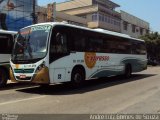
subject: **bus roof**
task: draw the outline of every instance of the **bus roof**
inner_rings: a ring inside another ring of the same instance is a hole
[[[41,23],[33,25],[31,25],[24,28],[35,26],[38,25],[53,25],[51,26],[59,25],[70,26],[71,27],[78,28],[91,31],[96,32],[102,33],[115,36],[129,39],[140,41],[144,42],[145,41],[137,38],[134,38],[126,34],[124,34],[120,33],[107,30],[101,29],[102,28],[93,29],[85,27],[75,25],[66,23],[67,22],[44,22],[46,23]],[[22,29],[24,29],[23,27]]]
[[[4,30],[0,30],[0,33],[7,34],[16,34],[18,32],[14,31],[10,31]]]

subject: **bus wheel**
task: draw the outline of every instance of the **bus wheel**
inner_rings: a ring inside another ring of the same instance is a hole
[[[77,88],[82,86],[84,82],[85,78],[85,74],[83,70],[78,68],[77,68],[73,69],[73,70],[71,78],[71,83],[74,88]]]
[[[0,87],[4,87],[6,84],[8,79],[6,71],[4,69],[0,69]]]
[[[125,66],[125,76],[124,74],[125,78],[130,78],[132,74],[132,69],[131,64],[130,66],[129,64]]]

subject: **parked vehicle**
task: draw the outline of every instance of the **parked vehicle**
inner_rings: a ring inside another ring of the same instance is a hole
[[[11,53],[14,43],[14,38],[17,32],[12,31],[8,31],[0,30],[0,87],[4,87],[6,85],[7,81],[9,78],[9,71],[10,65],[9,61],[11,56],[10,57]]]
[[[104,30],[96,29],[91,29],[83,27],[68,24],[60,23],[52,23],[46,23],[29,26],[22,29],[18,32],[11,59],[11,68],[10,72],[11,74],[12,80],[19,82],[31,82],[39,84],[51,84],[63,82],[70,82],[75,86],[81,85],[85,79],[86,80],[94,78],[111,76],[116,75],[123,75],[127,78],[131,77],[132,72],[139,72],[143,70],[147,69],[147,56],[146,52],[145,43],[143,40],[133,38],[127,35],[122,34]]]
[[[158,64],[159,63],[155,60],[148,60],[148,64],[147,62],[148,65],[157,66]]]

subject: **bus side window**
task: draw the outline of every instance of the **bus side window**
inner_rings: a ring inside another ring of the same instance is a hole
[[[8,49],[9,51],[7,52],[11,53],[12,51],[14,42],[11,36],[8,38]]]
[[[74,51],[80,52],[85,51],[86,47],[85,49],[86,45],[86,42],[85,44],[86,40],[84,32],[85,31],[74,29],[72,31],[72,36],[71,40],[73,40],[69,42],[71,43],[72,41],[72,46],[71,50]]]
[[[139,47],[139,45],[137,41],[133,41],[135,42],[132,42],[132,54],[140,54]],[[135,46],[136,46],[136,47],[135,48]]]
[[[56,45],[55,46],[57,53],[66,53],[67,51],[67,46],[66,39],[66,35],[59,32],[57,32],[55,40],[56,40]]]
[[[0,48],[0,53],[3,54],[10,54],[12,50],[13,42],[12,36],[7,34],[0,34],[1,43],[0,46],[1,50]]]
[[[51,49],[50,47],[51,51],[50,49],[51,53],[67,53],[67,38],[66,34],[60,32],[56,32],[52,37],[53,40],[51,42]]]

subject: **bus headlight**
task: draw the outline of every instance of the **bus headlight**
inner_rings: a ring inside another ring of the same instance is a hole
[[[42,64],[37,67],[36,73],[40,71],[44,68],[45,68],[45,62],[42,63]]]

